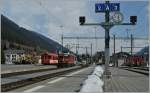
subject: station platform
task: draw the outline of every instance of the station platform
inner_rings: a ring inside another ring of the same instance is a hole
[[[17,93],[22,92],[20,93],[24,92],[28,93],[29,92],[33,92],[33,93],[37,92],[44,93],[42,92],[53,93],[59,93],[57,92],[66,93],[78,93],[78,92],[82,86],[82,84],[87,78],[89,74],[90,76],[93,71],[95,67],[96,66],[88,66],[90,67],[86,67],[82,69],[72,72],[52,78],[39,82],[26,86],[22,87],[9,91],[10,92],[19,92]]]
[[[33,64],[21,65],[7,64],[1,64],[1,74],[11,73],[18,72],[27,71],[36,70],[45,69],[58,68],[56,66],[50,65],[37,65]]]
[[[104,91],[107,92],[149,92],[149,76],[148,76],[134,72],[128,71],[129,70],[124,70],[120,68],[112,67],[109,68],[109,69],[111,73],[111,78],[107,79],[103,78],[103,79],[105,82]]]

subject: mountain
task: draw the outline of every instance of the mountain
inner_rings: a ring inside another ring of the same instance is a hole
[[[58,43],[54,41],[53,40],[46,37],[40,34],[33,31],[28,30],[22,27],[21,27],[3,15],[1,15],[1,40],[7,40],[9,42],[15,42],[15,43],[24,45],[36,48],[39,47],[41,49],[42,49],[46,50],[50,52],[54,52],[58,50],[58,49],[60,50],[62,46]],[[66,51],[70,51],[67,48],[63,48],[65,52]]]
[[[140,56],[144,55],[148,56],[149,54],[149,46],[145,47],[135,54],[138,55],[142,55]],[[148,54],[145,54],[146,53]]]

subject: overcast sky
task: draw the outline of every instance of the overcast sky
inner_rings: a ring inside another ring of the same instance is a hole
[[[105,33],[103,28],[99,26],[96,27],[92,26],[89,27],[85,26],[83,27],[79,25],[79,16],[86,16],[87,22],[104,22],[104,13],[95,13],[95,3],[100,2],[100,0],[0,0],[1,11],[1,15],[2,14],[12,20],[19,25],[29,30],[31,30],[39,33],[60,43],[61,43],[61,38],[62,32],[64,36],[88,36],[90,37],[95,36],[95,32],[96,32],[96,36],[103,37],[104,37]],[[138,22],[136,26],[116,26],[112,28],[110,32],[110,36],[116,35],[116,37],[118,36],[125,37],[129,37],[131,33],[132,34],[136,37],[148,37],[149,32],[148,15],[148,0],[146,1],[125,1],[121,2],[117,1],[120,3],[120,9],[121,13],[123,13],[124,17],[124,21],[122,22],[129,22],[129,17],[132,15],[137,15],[138,19]],[[82,46],[86,46],[90,47],[91,42],[93,45],[93,54],[96,50],[100,51],[104,51],[104,40],[97,40],[97,50],[96,47],[96,41],[94,40],[66,40],[68,39],[64,40],[64,46],[68,43],[79,43],[81,47]],[[122,40],[117,40],[116,43],[116,51],[119,52],[121,46],[130,46],[130,41]],[[147,41],[139,40],[135,40],[134,42],[134,46],[139,46],[143,47],[149,44],[148,43]],[[111,39],[110,45],[111,51],[110,51],[112,54],[113,50],[113,43]],[[85,52],[85,50],[80,48],[79,53],[81,53]],[[123,51],[129,52],[131,50],[127,49],[123,49]],[[141,49],[133,49],[135,53]],[[76,49],[72,49],[73,52]]]

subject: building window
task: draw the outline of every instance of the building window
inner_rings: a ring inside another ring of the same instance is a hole
[[[6,55],[6,61],[10,61],[10,55]]]
[[[7,58],[10,58],[10,55],[6,55]]]
[[[16,61],[16,55],[12,55],[12,61]]]

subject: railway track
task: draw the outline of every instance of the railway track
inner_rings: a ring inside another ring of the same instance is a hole
[[[2,92],[6,92],[17,88],[29,85],[35,83],[48,79],[63,75],[68,73],[84,68],[80,66],[75,66],[77,67],[72,67],[68,68],[58,69],[50,71],[40,72],[36,73],[32,73],[23,75],[12,76],[4,78],[1,79],[2,83],[1,81],[1,90]]]
[[[149,76],[149,68],[147,67],[121,67],[119,68],[123,69],[134,72],[142,74]]]
[[[51,70],[55,70],[59,68],[47,68],[45,69],[40,69],[36,70],[22,71],[9,73],[3,73],[1,74],[1,78],[5,78],[13,76],[21,75],[34,73],[47,71]]]
[[[149,67],[133,67],[133,69],[138,69],[142,70],[149,71]]]

